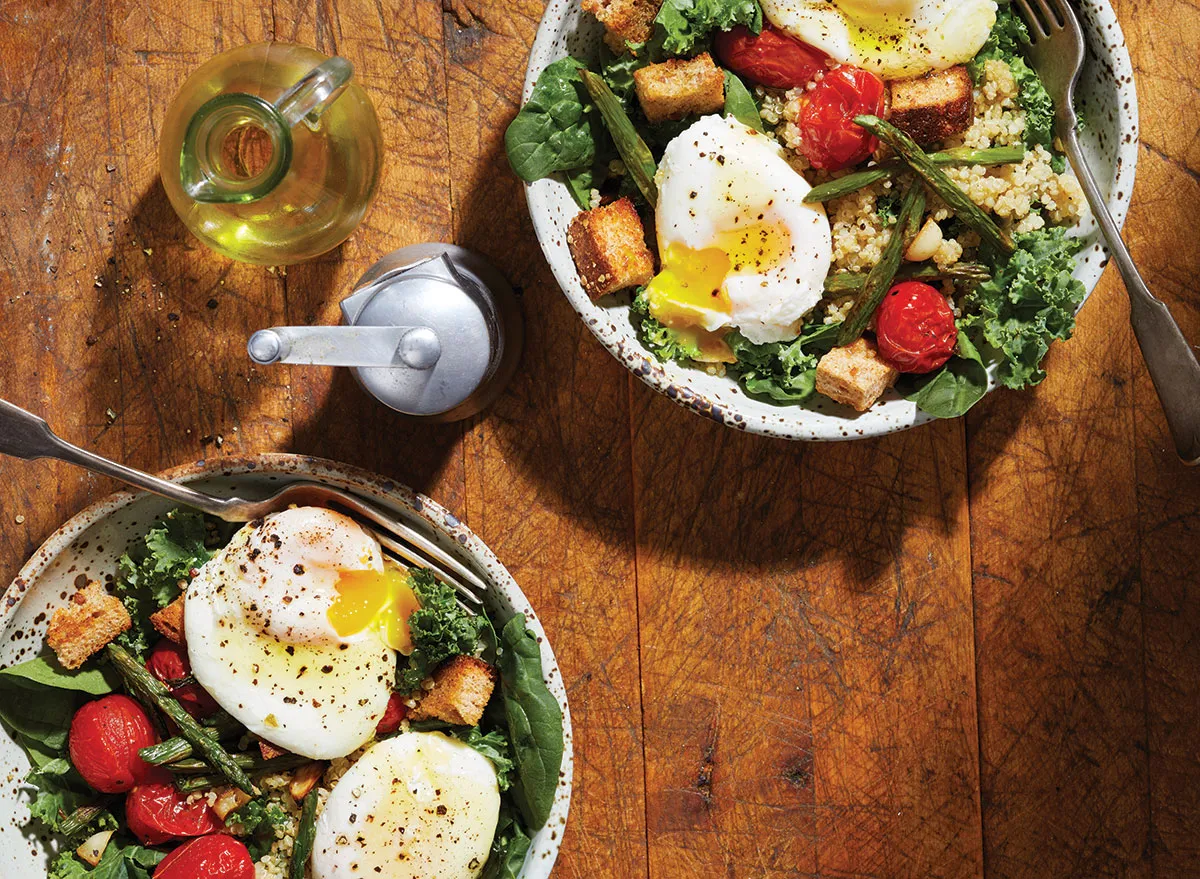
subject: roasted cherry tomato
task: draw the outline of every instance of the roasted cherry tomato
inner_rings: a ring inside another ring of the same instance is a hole
[[[805,86],[827,68],[828,55],[768,25],[757,36],[743,25],[716,35],[713,49],[724,66],[750,82],[770,87],[785,89]]]
[[[208,835],[224,829],[224,824],[202,796],[192,803],[188,803],[188,795],[177,790],[168,773],[161,771],[152,780],[134,787],[127,796],[125,802],[125,816],[130,830],[143,844],[156,845],[176,839]]]
[[[174,685],[179,681],[189,676],[191,671],[186,649],[168,639],[161,639],[151,651],[147,659],[146,666],[151,673],[170,688],[171,693],[193,717],[201,719],[212,716],[219,710],[219,706],[209,693],[196,683]]]
[[[878,350],[881,356],[899,371],[907,373],[928,373],[942,366],[954,354],[957,344],[957,329],[954,316],[945,298],[938,290],[924,283],[909,281],[899,283],[891,288],[879,306],[875,315]]]
[[[114,694],[84,704],[75,714],[69,730],[69,752],[71,763],[90,786],[104,793],[126,792],[146,778],[151,768],[138,757],[138,749],[158,743],[158,737],[146,713],[139,703],[127,696]]]
[[[847,65],[839,65],[826,73],[815,86],[804,94],[798,124],[801,135],[801,151],[815,168],[826,170],[839,170],[858,164],[872,154],[878,146],[877,139],[852,121],[857,115],[882,115],[885,105],[885,85],[882,79],[870,72]]]
[[[254,863],[245,845],[230,836],[219,834],[200,837],[183,844],[168,854],[158,865],[153,874],[154,879],[255,879]]]
[[[403,698],[399,693],[392,693],[387,704],[385,713],[377,725],[377,735],[389,734],[397,731],[408,711]]]

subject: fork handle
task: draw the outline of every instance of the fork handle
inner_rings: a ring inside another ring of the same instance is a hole
[[[27,460],[51,458],[73,464],[222,518],[226,518],[231,512],[231,501],[213,497],[184,486],[161,479],[110,460],[78,447],[58,437],[43,419],[7,401],[0,399],[0,453]]]
[[[1158,395],[1180,459],[1187,465],[1200,465],[1200,362],[1166,305],[1151,293],[1135,265],[1087,163],[1083,158],[1073,125],[1067,127],[1062,138],[1066,153],[1074,169],[1128,291],[1132,326]]]

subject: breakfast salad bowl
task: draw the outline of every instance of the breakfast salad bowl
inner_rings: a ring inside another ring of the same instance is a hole
[[[0,802],[0,876],[75,877],[290,879],[396,875],[498,879],[546,879],[551,873],[567,818],[572,778],[571,725],[563,680],[542,626],[524,594],[490,550],[448,511],[399,484],[351,467],[297,455],[270,454],[178,468],[166,477],[217,496],[264,497],[298,480],[341,489],[393,515],[486,584],[478,609],[431,569],[402,565],[352,519],[326,507],[293,506],[241,526],[225,524],[151,494],[120,492],[88,508],[55,531],[26,564],[0,603],[0,759],[5,775]]]
[[[513,172],[526,181],[529,211],[543,252],[572,307],[610,352],[651,387],[697,413],[737,429],[794,440],[842,440],[884,434],[964,413],[994,387],[1027,388],[1044,379],[1043,359],[1053,341],[1070,337],[1076,314],[1107,265],[1107,250],[1054,132],[1054,103],[1025,56],[1029,31],[1007,0],[906,0],[899,2],[782,0],[550,0],[531,51],[521,110],[507,129],[506,145]],[[1137,157],[1137,105],[1131,65],[1114,12],[1106,0],[1077,4],[1088,55],[1076,92],[1080,145],[1119,228],[1129,209]]]

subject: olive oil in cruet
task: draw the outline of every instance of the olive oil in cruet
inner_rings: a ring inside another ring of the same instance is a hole
[[[382,149],[379,126],[371,99],[354,80],[351,64],[341,57],[330,58],[308,47],[283,43],[257,43],[236,48],[213,57],[190,76],[168,111],[158,152],[164,191],[185,225],[207,246],[234,259],[265,265],[288,265],[319,255],[343,242],[363,219],[378,187]]]

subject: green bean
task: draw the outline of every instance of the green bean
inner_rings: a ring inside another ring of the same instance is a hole
[[[1009,234],[1004,231],[980,208],[974,203],[960,187],[948,178],[907,134],[889,123],[872,115],[859,115],[854,121],[892,148],[957,215],[965,223],[978,233],[984,243],[1005,254],[1012,254],[1015,250],[1015,244]]]
[[[803,201],[810,203],[826,202],[833,199],[843,197],[896,174],[908,167],[903,160],[892,159],[880,163],[876,166],[826,182],[814,187]],[[966,166],[981,165],[986,166],[1018,163],[1024,159],[1026,149],[1022,146],[1010,147],[1000,147],[978,150],[962,147],[929,154],[928,159],[934,164],[940,166]]]
[[[315,835],[315,819],[318,796],[315,785],[304,797],[302,811],[293,846],[289,872],[289,879],[304,879],[307,863],[311,854]]]
[[[111,642],[106,649],[110,659],[125,681],[128,687],[144,701],[152,703],[156,708],[175,722],[181,734],[212,766],[232,783],[250,795],[257,796],[259,792],[242,768],[238,766],[220,744],[195,720],[187,712],[160,681],[152,675],[123,648]]]
[[[619,100],[601,77],[585,69],[580,69],[580,73],[585,86],[596,105],[612,138],[623,163],[651,207],[656,206],[658,193],[655,181],[656,163],[649,148],[637,132]]]
[[[910,263],[899,267],[894,280],[916,280],[923,281],[946,280],[981,282],[991,279],[991,272],[986,266],[976,263],[960,263],[943,269],[927,264]],[[863,289],[867,277],[866,273],[839,272],[826,277],[824,284],[825,298],[857,293]]]
[[[837,345],[842,348],[856,341],[862,335],[879,304],[894,281],[904,251],[918,232],[924,211],[925,200],[924,188],[919,181],[913,180],[905,191],[897,222],[879,261],[867,274],[863,287],[846,317],[838,336]]]

